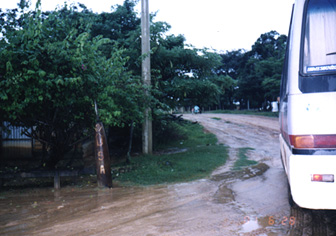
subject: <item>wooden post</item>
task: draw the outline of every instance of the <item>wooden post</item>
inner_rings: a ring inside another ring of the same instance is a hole
[[[102,122],[97,122],[96,126],[95,127],[95,152],[96,164],[97,178],[97,182],[99,187],[107,187],[111,188],[112,186],[112,181],[111,168],[109,152],[108,147],[107,140]]]

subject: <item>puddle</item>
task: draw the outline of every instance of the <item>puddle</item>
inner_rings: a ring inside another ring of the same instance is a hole
[[[265,217],[249,216],[245,216],[244,219],[244,223],[242,226],[241,230],[239,231],[239,235],[249,235],[268,236],[269,234],[269,230],[265,228],[269,226],[269,217]]]
[[[226,182],[239,179],[244,180],[263,175],[270,167],[266,164],[264,163],[260,163],[258,164],[253,166],[247,167],[241,170],[234,171],[230,171],[214,175],[211,178],[211,180],[218,181],[224,181]]]
[[[229,203],[234,201],[234,192],[226,185],[221,185],[218,189],[214,196],[214,202],[218,203],[223,204]]]
[[[242,219],[240,211],[225,203],[232,199],[233,192],[223,186],[218,194],[218,201],[214,200],[219,183],[204,179],[193,182],[169,185],[145,187],[125,188],[119,187],[111,189],[85,188],[75,188],[67,187],[55,192],[52,188],[18,191],[3,192],[0,201],[0,235],[14,236],[19,235],[102,235],[165,235],[222,236],[236,236],[241,225]],[[228,200],[219,195],[226,191]]]
[[[244,222],[245,222],[242,226],[242,230],[241,228],[240,233],[248,233],[256,230],[260,228],[261,227],[258,222],[257,217],[256,218],[252,217],[250,217],[246,216],[245,218],[244,216]]]

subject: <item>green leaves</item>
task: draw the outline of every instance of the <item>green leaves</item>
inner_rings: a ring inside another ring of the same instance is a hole
[[[41,78],[45,77],[47,73],[45,71],[40,69],[38,72],[38,73]]]
[[[3,91],[0,91],[0,99],[3,100],[7,100],[8,98],[7,94]]]
[[[13,68],[11,63],[12,62],[8,61],[6,63],[6,69],[7,73],[9,73],[13,72]]]
[[[245,52],[242,57],[240,57],[235,68],[236,70],[234,74],[238,81],[238,88],[235,94],[243,104],[240,105],[247,106],[246,101],[250,102],[251,107],[256,108],[261,108],[263,103],[267,101],[274,101],[279,96],[282,67],[285,51],[287,37],[284,35],[280,35],[274,31],[269,32],[261,35],[254,44],[251,51]],[[231,62],[235,61],[235,57],[232,56]]]
[[[209,52],[206,50],[201,50],[190,47],[186,47],[185,43],[185,39],[182,35],[176,36],[172,35],[164,36],[161,30],[163,25],[159,22],[154,24],[153,28],[156,35],[151,37],[156,39],[152,41],[152,48],[157,48],[151,56],[152,64],[152,73],[153,83],[158,91],[155,91],[155,95],[158,100],[161,107],[165,109],[168,106],[173,109],[179,106],[192,106],[196,104],[200,106],[208,106],[218,103],[218,97],[224,92],[220,89],[225,81],[220,79],[216,72],[216,68],[221,64],[221,58],[218,54]]]
[[[64,7],[58,10],[44,13],[39,10],[39,3],[35,11],[22,10],[20,15],[13,11],[0,16],[0,27],[3,33],[3,38],[0,42],[0,114],[4,114],[6,120],[22,125],[38,127],[35,135],[44,133],[44,139],[55,145],[56,141],[51,134],[56,134],[58,140],[64,140],[68,144],[87,130],[91,129],[95,119],[93,100],[97,101],[101,120],[107,125],[125,126],[132,122],[141,122],[143,107],[150,105],[153,109],[153,115],[158,110],[198,104],[205,107],[220,103],[231,104],[234,96],[245,100],[249,98],[258,101],[274,96],[281,67],[282,50],[285,43],[284,37],[271,33],[260,38],[255,44],[251,52],[238,51],[220,56],[205,49],[201,50],[185,45],[185,36],[165,35],[170,27],[167,23],[161,22],[151,23],[151,42],[152,82],[151,86],[143,86],[141,82],[141,54],[140,21],[134,9],[134,1],[126,0],[123,6],[116,6],[113,12],[96,14],[81,6],[77,8]],[[143,90],[151,90],[152,97],[144,98]],[[266,89],[273,92],[265,93]]]
[[[138,95],[141,91],[138,81],[132,79],[130,74],[125,72],[124,66],[126,62],[122,51],[108,39],[101,36],[92,37],[90,27],[93,14],[81,13],[71,8],[64,7],[63,9],[47,13],[35,12],[28,12],[19,16],[7,16],[10,21],[0,21],[0,28],[5,26],[7,30],[3,32],[5,40],[0,42],[0,114],[4,114],[2,118],[11,123],[33,128],[31,134],[35,139],[42,140],[61,157],[72,144],[89,130],[91,130],[95,121],[95,116],[92,104],[94,100],[98,100],[102,118],[107,124],[120,125],[129,120],[137,120],[141,119],[137,110]],[[111,53],[108,58],[101,51],[107,44]]]

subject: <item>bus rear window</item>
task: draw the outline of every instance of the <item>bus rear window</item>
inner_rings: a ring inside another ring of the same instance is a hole
[[[336,1],[328,0],[309,0],[306,10],[306,15],[303,27],[304,27],[303,34],[303,45],[301,58],[302,58],[300,82],[299,86],[302,92],[325,92],[336,91]]]
[[[333,72],[336,72],[336,27],[336,2],[328,0],[310,0],[308,4],[304,35],[304,45],[303,68],[305,74],[321,74]]]

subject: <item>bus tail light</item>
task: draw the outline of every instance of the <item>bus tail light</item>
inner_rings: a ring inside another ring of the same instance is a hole
[[[336,148],[336,135],[289,135],[291,145],[295,148],[301,149],[308,148]]]
[[[314,174],[312,175],[311,176],[311,181],[314,182],[334,182],[334,175],[332,174]]]

